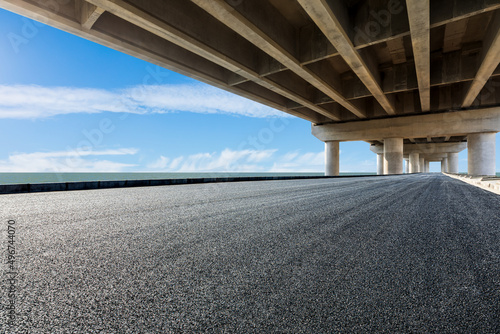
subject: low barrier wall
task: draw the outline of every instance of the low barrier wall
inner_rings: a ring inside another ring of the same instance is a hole
[[[365,177],[371,177],[376,175],[350,175],[348,176],[272,176],[250,177],[225,177],[203,178],[166,179],[134,180],[112,181],[92,181],[72,182],[50,183],[28,184],[14,184],[0,185],[0,194],[10,194],[23,193],[42,192],[65,191],[100,189],[138,187],[161,186],[173,185],[211,183],[230,182],[264,181],[279,180],[317,179],[332,178],[342,178]]]
[[[471,176],[462,174],[443,173],[448,176],[462,181],[467,183],[484,189],[500,195],[500,178],[498,177]]]

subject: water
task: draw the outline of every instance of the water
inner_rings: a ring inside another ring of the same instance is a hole
[[[320,176],[324,173],[238,173],[234,172],[222,173],[163,173],[153,172],[149,173],[141,172],[135,173],[0,173],[0,184],[24,184],[68,182],[87,181],[115,181],[120,180],[163,179],[196,178],[231,177],[258,176]],[[344,175],[353,175],[346,172]],[[370,173],[363,173],[369,176]]]
[[[222,173],[165,173],[151,172],[149,173],[141,172],[135,173],[0,173],[0,185],[5,184],[24,184],[68,182],[87,181],[110,181],[125,180],[158,179],[200,178],[229,177],[262,176],[321,176],[325,174],[321,173],[238,173],[234,172]],[[354,175],[376,175],[376,173],[340,173],[341,176]],[[500,172],[496,175],[500,178]]]

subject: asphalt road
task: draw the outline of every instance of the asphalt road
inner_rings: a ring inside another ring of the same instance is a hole
[[[5,305],[10,305],[7,292],[13,284],[2,281],[0,333],[276,333],[500,333],[500,196],[438,174],[384,177],[229,183],[8,195],[0,195],[1,241],[2,255],[7,252],[7,220],[15,219],[15,263],[19,273],[15,285],[16,319],[8,326]]]

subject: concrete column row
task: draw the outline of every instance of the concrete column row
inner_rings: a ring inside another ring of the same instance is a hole
[[[467,136],[468,148],[468,175],[495,175],[496,171],[495,160],[495,145],[496,133],[480,133],[470,134]],[[403,138],[384,138],[383,153],[377,153],[377,174],[403,174]],[[335,176],[339,175],[339,141],[327,141],[325,144],[325,162],[326,168],[325,175],[330,176]],[[410,153],[406,165],[406,173],[429,172],[429,162],[418,153]],[[441,172],[458,173],[458,163],[459,161],[457,152],[449,152],[441,161]]]
[[[408,158],[405,157],[403,162],[404,168],[404,173],[429,173],[430,161],[425,160],[425,158],[418,153],[413,153],[408,154]],[[392,138],[384,140],[384,144],[388,143],[392,146],[387,147],[384,145],[384,151],[392,153],[393,161],[397,161],[396,166],[391,170],[397,170],[399,175],[399,167],[396,167],[399,163],[399,159],[398,144],[393,143],[401,143],[397,139]],[[391,159],[385,157],[384,153],[377,153],[377,175],[389,174],[389,167]],[[455,165],[456,170],[458,170],[458,153],[449,153],[450,159],[454,159]],[[446,163],[444,168],[443,166],[443,171],[449,171]]]
[[[494,176],[496,172],[495,155],[496,157],[496,133],[492,132],[493,133],[476,133],[467,135],[468,157],[468,175],[487,175]],[[441,172],[458,173],[459,171],[459,160],[458,153],[453,152],[447,154],[447,157],[442,159],[441,164]]]

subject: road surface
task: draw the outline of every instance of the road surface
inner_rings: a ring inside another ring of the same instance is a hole
[[[2,307],[0,325],[8,333],[302,333],[373,332],[500,333],[500,196],[439,174],[406,175],[408,176],[228,183],[8,195],[0,195],[1,239],[2,254],[6,254],[8,243],[7,225],[9,219],[15,220],[15,265],[18,272],[17,281],[2,281]],[[8,293],[15,286],[15,319],[9,319],[5,306],[11,305]],[[8,270],[4,262],[4,279]]]

